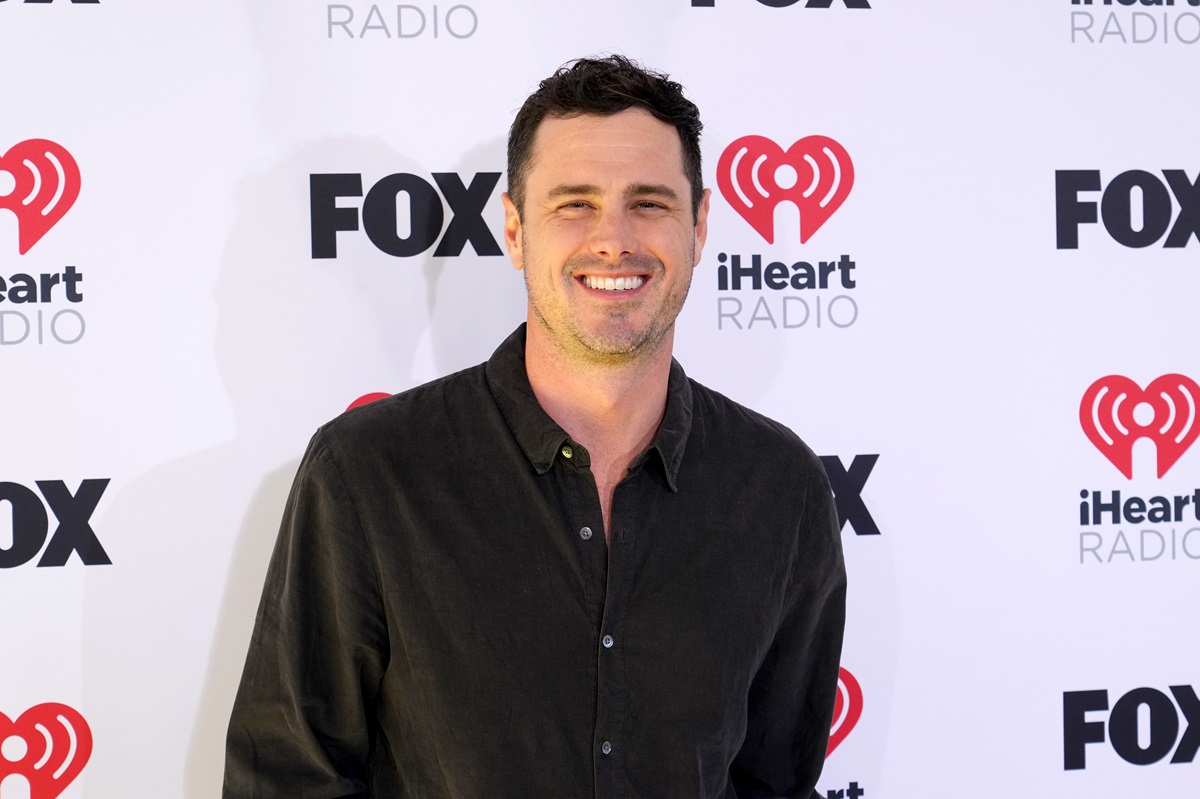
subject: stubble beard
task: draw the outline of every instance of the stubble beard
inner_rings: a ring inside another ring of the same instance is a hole
[[[663,298],[656,314],[640,326],[632,327],[627,318],[641,311],[643,297],[630,308],[611,308],[603,322],[591,327],[583,323],[567,304],[554,301],[552,292],[548,302],[542,295],[542,288],[534,285],[533,270],[526,268],[524,274],[530,306],[536,319],[550,341],[566,354],[593,364],[610,366],[626,364],[657,350],[672,328],[690,289],[691,269],[687,268],[678,284]],[[657,259],[646,256],[631,256],[622,262],[650,275],[650,283],[664,279],[665,271],[663,264]],[[567,261],[559,273],[561,281],[577,281],[575,275],[597,264],[599,259],[579,257]],[[529,251],[527,240],[521,244],[527,261],[533,262],[537,256]],[[688,254],[688,267],[694,260],[694,244]],[[575,290],[575,286],[564,286],[569,291]]]

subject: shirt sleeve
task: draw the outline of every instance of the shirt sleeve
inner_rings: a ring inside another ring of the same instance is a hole
[[[739,799],[821,799],[814,789],[824,763],[835,702],[845,614],[846,578],[836,508],[824,474],[818,470],[809,490],[806,513],[802,525],[792,591],[773,642],[749,690],[747,729],[743,745],[731,768],[730,777]]]
[[[387,637],[376,566],[342,476],[319,432],[309,445],[292,488],[268,572],[246,663],[228,729],[223,799],[349,799],[366,796],[366,765],[373,735],[370,717],[387,659]]]

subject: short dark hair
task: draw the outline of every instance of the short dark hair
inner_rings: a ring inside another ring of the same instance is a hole
[[[508,191],[519,213],[523,211],[525,182],[537,129],[547,116],[562,117],[590,114],[608,116],[634,107],[644,109],[661,121],[676,128],[680,136],[684,174],[690,183],[694,222],[697,217],[704,190],[701,169],[700,134],[703,126],[696,105],[686,98],[679,83],[669,80],[668,75],[647,69],[620,54],[596,59],[585,58],[569,63],[541,82],[538,88],[523,104],[510,128],[507,151]]]

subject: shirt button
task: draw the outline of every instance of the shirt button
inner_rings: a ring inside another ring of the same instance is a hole
[[[580,529],[579,533],[580,537],[584,540],[588,540],[592,537],[593,533],[590,527],[585,526]]]
[[[561,453],[565,458],[569,459],[573,457],[573,451],[570,446],[564,445],[561,449]]]
[[[601,748],[602,753],[606,755],[610,754],[612,750],[612,746],[610,742],[606,740],[602,743]]]
[[[603,646],[606,648],[611,648],[614,643],[614,638],[610,635],[605,635],[602,640]]]

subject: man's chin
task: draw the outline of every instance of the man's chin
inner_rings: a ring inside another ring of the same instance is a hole
[[[649,353],[653,352],[661,345],[666,331],[646,330],[622,330],[618,331],[589,331],[576,336],[577,341],[592,360],[616,365],[633,361]]]

